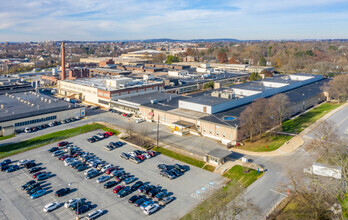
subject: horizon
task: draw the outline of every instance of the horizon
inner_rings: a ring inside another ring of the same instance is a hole
[[[213,3],[206,0],[198,0],[188,1],[180,0],[175,2],[169,1],[151,0],[145,1],[133,0],[125,2],[121,0],[100,2],[92,0],[79,0],[75,1],[59,0],[48,1],[34,0],[28,2],[24,0],[10,1],[0,3],[0,42],[28,42],[57,41],[128,41],[145,39],[160,39],[164,38],[188,40],[195,39],[209,39],[232,38],[244,41],[263,40],[301,40],[348,39],[348,30],[340,27],[348,26],[348,3],[343,0],[294,1],[258,0],[251,0],[246,2],[241,0],[225,0]]]

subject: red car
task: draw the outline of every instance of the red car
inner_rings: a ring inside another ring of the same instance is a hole
[[[68,145],[69,143],[65,141],[61,141],[63,142],[59,142],[58,145],[60,147],[62,147]]]
[[[34,179],[39,175],[43,173],[47,173],[43,171],[44,172],[38,172],[36,173],[32,176]]]
[[[137,155],[136,157],[141,160],[145,160],[146,159],[144,155]]]
[[[106,135],[112,136],[113,134],[114,133],[109,131],[105,133],[108,134]]]
[[[152,151],[147,151],[147,153],[153,157],[156,156],[156,152]]]
[[[122,116],[126,117],[127,115],[127,113],[124,113]]]
[[[117,187],[113,189],[113,193],[115,193],[115,194],[122,190],[122,189],[126,187],[122,185],[121,185],[117,186]]]
[[[104,172],[109,175],[112,171],[113,171],[117,169],[115,167],[111,167]]]

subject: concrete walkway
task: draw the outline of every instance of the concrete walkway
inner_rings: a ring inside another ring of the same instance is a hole
[[[276,150],[267,152],[255,152],[232,148],[230,150],[238,153],[253,156],[264,156],[269,157],[276,156],[280,156],[293,152],[303,145],[304,144],[304,140],[303,139],[305,135],[311,131],[316,127],[322,122],[327,119],[333,115],[337,112],[348,106],[348,102],[341,106],[331,111],[302,131],[302,132],[291,139],[286,143],[285,143]]]

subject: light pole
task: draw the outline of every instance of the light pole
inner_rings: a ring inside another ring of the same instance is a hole
[[[71,186],[73,183],[77,184],[77,198],[79,199],[79,187],[80,182],[72,182],[67,185]],[[77,201],[76,217],[76,220],[79,220],[79,200],[78,200]]]

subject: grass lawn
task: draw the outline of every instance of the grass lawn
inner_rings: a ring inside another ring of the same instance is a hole
[[[277,149],[281,146],[287,141],[289,141],[292,137],[293,136],[283,135],[273,135],[273,134],[264,137],[258,140],[253,142],[245,141],[242,143],[245,145],[236,147],[235,148],[249,151],[258,152],[262,152],[273,151]]]
[[[11,134],[13,135],[1,136],[0,135],[0,140],[3,140],[11,138],[15,136],[15,134]]]
[[[225,208],[228,203],[229,203],[237,196],[248,186],[255,181],[260,174],[255,170],[250,170],[247,168],[237,165],[229,170],[224,176],[232,180],[224,187],[220,190],[215,193],[210,197],[196,207],[189,213],[180,219],[183,220],[189,220],[198,219],[202,220],[209,219],[219,219],[215,217],[219,213],[226,211]],[[249,170],[249,173],[242,172],[245,170]]]
[[[331,111],[342,105],[343,104],[335,103],[324,103],[301,115],[293,119],[288,120],[284,122],[283,121],[282,129],[284,132],[295,133],[299,133],[316,121]]]
[[[205,165],[205,162],[201,160],[196,159],[182,154],[170,150],[160,147],[154,147],[153,150],[167,156],[175,159],[186,163],[197,167],[202,168],[211,172],[215,170],[215,167],[210,165],[203,166]]]
[[[6,157],[26,151],[39,147],[52,143],[56,142],[75,136],[95,130],[100,129],[114,132],[116,135],[120,133],[119,132],[111,129],[109,129],[102,125],[95,123],[78,127],[61,131],[59,131],[44,135],[27,140],[18,143],[14,143],[0,146],[0,158],[2,158]]]

